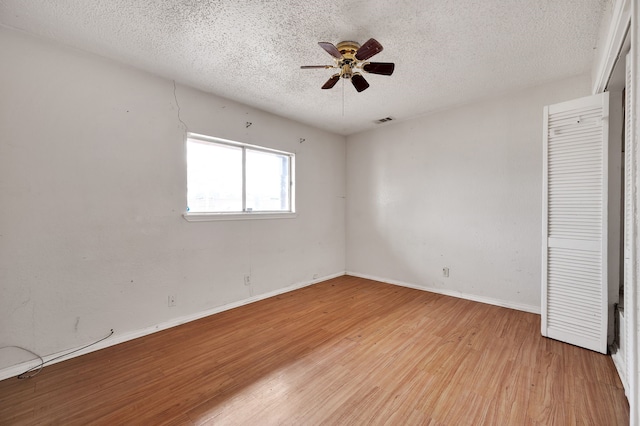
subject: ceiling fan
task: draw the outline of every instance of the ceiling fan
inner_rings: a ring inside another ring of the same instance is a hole
[[[322,87],[322,89],[330,89],[334,87],[340,78],[349,79],[359,93],[369,88],[369,84],[359,71],[370,73],[391,76],[394,70],[395,64],[383,62],[366,62],[367,60],[383,50],[382,45],[376,40],[371,38],[361,46],[359,43],[351,41],[343,41],[335,45],[329,42],[319,42],[318,44],[327,52],[334,57],[335,65],[319,65],[301,66],[301,69],[315,69],[322,68],[326,69],[335,68],[341,71],[333,75]]]

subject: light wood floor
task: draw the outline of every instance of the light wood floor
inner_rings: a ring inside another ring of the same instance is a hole
[[[293,424],[297,425],[332,424],[528,425],[627,425],[629,408],[610,357],[540,337],[540,316],[352,277],[341,277],[47,367],[37,377],[27,380],[10,379],[0,382],[0,424],[148,424],[245,424],[250,425]]]

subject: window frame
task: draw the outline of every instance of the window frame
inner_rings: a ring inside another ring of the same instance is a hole
[[[186,158],[187,146],[190,139],[200,142],[231,146],[242,149],[242,211],[226,212],[195,212],[185,211],[182,216],[189,222],[228,220],[265,219],[274,219],[295,218],[297,215],[295,209],[295,154],[290,152],[265,147],[251,144],[194,133],[188,132],[185,141],[185,160],[187,175],[188,175],[188,159]],[[278,210],[272,211],[255,211],[251,210],[247,211],[247,172],[246,165],[247,155],[247,150],[289,156],[289,210],[283,211]],[[188,208],[188,195],[185,204]],[[188,190],[188,176],[187,177],[187,192]]]

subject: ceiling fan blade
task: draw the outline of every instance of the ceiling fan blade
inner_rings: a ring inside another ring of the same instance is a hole
[[[362,68],[365,72],[376,74],[391,76],[393,73],[395,65],[394,63],[372,62],[370,63],[366,63]]]
[[[308,65],[306,66],[302,66],[299,68],[304,69],[325,69],[334,68],[334,66],[330,65]]]
[[[322,87],[322,89],[330,89],[334,87],[339,80],[340,79],[340,75],[338,74],[334,74]]]
[[[329,42],[318,42],[319,45],[327,52],[334,57],[338,59],[342,59],[343,57],[339,50],[331,43]]]
[[[356,59],[360,60],[360,61],[369,59],[370,58],[383,50],[382,45],[375,39],[371,38],[360,47],[357,51],[355,55]]]
[[[369,87],[369,84],[361,74],[357,73],[355,73],[351,78],[352,83],[358,92],[361,92],[365,90]]]

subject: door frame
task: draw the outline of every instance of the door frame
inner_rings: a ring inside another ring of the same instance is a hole
[[[604,37],[604,45],[595,68],[592,92],[594,94],[604,92],[607,87],[616,63],[620,55],[626,36],[630,33],[630,56],[633,69],[633,78],[631,84],[631,114],[631,136],[632,140],[631,145],[632,153],[625,153],[633,158],[637,158],[640,126],[638,89],[640,90],[640,79],[637,74],[640,69],[640,7],[637,0],[616,0],[611,13],[608,25],[608,31]],[[638,207],[640,203],[640,166],[636,163],[632,164],[631,177],[633,184],[633,200],[635,207],[632,229],[625,229],[625,234],[630,233],[634,255],[631,260],[635,278],[634,282],[624,286],[625,299],[630,298],[630,312],[624,312],[628,319],[626,326],[631,327],[630,341],[626,343],[630,346],[629,356],[626,360],[627,392],[630,405],[630,425],[640,425],[640,415],[637,403],[639,394],[638,389],[638,383],[640,379],[640,372],[638,367],[640,336],[638,289],[640,242],[638,236]]]

